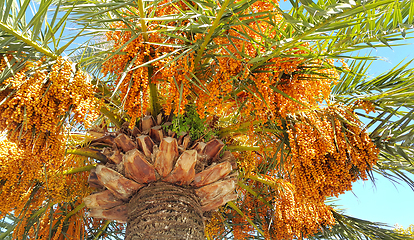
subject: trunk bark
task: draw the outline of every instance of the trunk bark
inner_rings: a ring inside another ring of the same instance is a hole
[[[126,234],[126,240],[147,239],[205,239],[204,234],[204,228],[203,213],[198,198],[192,189],[187,189],[164,182],[154,182],[143,188],[131,199],[128,205],[128,216]]]

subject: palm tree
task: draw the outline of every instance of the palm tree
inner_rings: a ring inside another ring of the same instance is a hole
[[[350,0],[290,1],[291,11],[282,11],[277,1],[189,1],[179,0],[131,1],[7,0],[0,3],[0,129],[4,134],[0,143],[0,192],[3,200],[0,204],[0,239],[96,239],[103,237],[118,239],[221,239],[226,238],[247,239],[408,239],[406,235],[393,231],[384,225],[347,216],[335,207],[336,196],[352,189],[352,183],[359,179],[374,181],[373,172],[407,184],[414,190],[412,157],[413,153],[413,69],[406,63],[372,79],[367,74],[370,62],[379,59],[374,56],[357,56],[354,51],[395,46],[410,33],[414,22],[414,2],[409,0]]]

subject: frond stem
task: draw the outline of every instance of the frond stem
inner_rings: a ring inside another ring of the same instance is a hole
[[[270,151],[273,149],[271,148],[264,148],[257,146],[240,146],[230,145],[226,147],[228,148],[227,149],[231,151],[259,151],[261,150],[266,151]]]
[[[89,164],[91,165],[82,166],[84,167],[74,168],[70,169],[63,172],[63,175],[68,175],[80,172],[90,171],[92,169],[96,168],[97,164]]]
[[[78,149],[68,149],[66,150],[66,154],[71,154],[76,155],[93,158],[100,161],[104,163],[106,163],[108,160],[106,156],[100,152],[100,150],[88,148],[80,148]]]
[[[105,115],[105,116],[109,118],[109,119],[116,127],[121,128],[122,124],[122,122],[116,118],[117,116],[105,107],[102,107],[100,110],[101,113]]]
[[[251,224],[263,237],[264,235],[264,234],[262,230],[256,226],[252,220],[241,211],[233,201],[229,202],[226,204],[235,210],[235,211],[247,220],[249,224]]]
[[[215,30],[218,26],[222,16],[224,13],[231,0],[225,0],[225,1],[221,7],[221,8],[211,28],[210,28],[208,33],[205,39],[197,53],[194,63],[195,64],[194,69],[194,71],[199,64],[200,66],[200,61],[203,53],[213,34]]]
[[[68,219],[79,211],[84,207],[85,207],[85,203],[83,201],[81,204],[76,207],[70,212],[67,214],[64,220],[64,221],[68,220]]]
[[[158,98],[157,85],[153,83],[149,83],[150,95],[150,101],[151,113],[154,118],[160,113],[159,105],[158,100]]]
[[[103,225],[101,229],[99,229],[99,231],[97,235],[95,236],[94,240],[97,240],[103,232],[108,226],[111,221],[109,220],[107,220],[104,225]]]
[[[37,43],[24,36],[23,35],[23,34],[18,31],[14,30],[13,28],[6,24],[2,22],[0,22],[0,29],[4,31],[22,41],[28,45],[34,48],[39,52],[53,59],[57,59],[59,57],[47,49],[41,46]]]
[[[148,65],[148,75],[150,95],[150,108],[151,114],[155,119],[160,112],[159,101],[158,96],[157,85],[151,81],[154,75],[154,68],[151,64],[149,67]],[[145,60],[148,61],[148,56],[146,56]]]
[[[143,1],[141,0],[137,0],[137,4],[139,9],[140,19],[141,26],[142,30],[143,37],[146,42],[148,41],[148,37],[147,28],[144,18],[145,18],[144,8],[143,5]]]

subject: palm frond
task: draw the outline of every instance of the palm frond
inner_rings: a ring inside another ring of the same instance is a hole
[[[333,211],[333,214],[337,224],[329,228],[324,228],[317,234],[316,234],[308,239],[322,239],[359,240],[397,240],[408,239],[408,235],[401,234],[394,231],[388,226],[385,224],[374,222],[372,222],[352,217]]]
[[[157,27],[145,33],[157,32],[172,38],[183,39],[179,33],[186,33],[191,34],[198,33],[211,34],[211,39],[189,43],[193,45],[193,49],[203,49],[207,59],[210,51],[219,47],[214,43],[214,39],[220,36],[224,36],[226,31],[233,31],[235,26],[244,26],[262,37],[265,43],[259,43],[246,33],[239,32],[241,38],[255,42],[266,49],[252,59],[239,48],[239,53],[245,57],[249,63],[253,64],[252,70],[259,68],[269,60],[275,57],[290,57],[289,49],[298,48],[305,48],[302,43],[306,42],[310,45],[306,54],[299,55],[295,53],[295,57],[310,58],[328,57],[333,58],[354,57],[343,55],[353,51],[375,47],[392,46],[391,41],[403,39],[413,22],[413,13],[404,9],[412,9],[411,1],[382,0],[378,1],[323,1],[315,2],[302,1],[292,4],[296,7],[289,13],[284,13],[280,8],[278,13],[272,12],[252,12],[249,16],[257,16],[253,19],[244,19],[247,15],[242,14],[254,1],[231,2],[223,13],[218,15],[220,8],[212,3],[202,2],[197,2],[187,10],[177,14],[157,17],[153,15],[159,1],[144,2],[143,9],[146,14],[144,19],[139,13],[140,6],[133,1],[128,2],[108,1],[104,3],[97,1],[80,2],[73,6],[73,1],[63,1],[61,9],[73,8],[73,18],[79,26],[84,26],[88,32],[84,36],[94,35],[111,30],[110,24],[114,22],[124,22],[128,27],[122,31],[130,31],[134,34],[143,34],[139,22],[144,21],[149,25],[156,23]],[[269,31],[277,33],[273,38],[259,31],[249,28],[248,24],[255,21],[265,21],[271,26]],[[211,29],[215,18],[219,18],[220,28]],[[283,19],[278,22],[271,19],[278,14],[282,14]],[[189,21],[188,25],[172,24],[183,21]],[[394,15],[388,16],[391,11]]]
[[[299,38],[299,41],[319,41],[318,51],[328,54],[338,55],[338,53],[359,50],[363,48],[370,47],[377,42],[387,46],[390,39],[397,38],[398,34],[396,30],[401,33],[402,37],[405,37],[405,30],[410,29],[413,23],[413,13],[402,9],[409,9],[412,5],[411,1],[386,1],[319,1],[315,3],[312,1],[301,1],[292,10],[289,14],[283,14],[296,30],[292,36],[295,40]],[[326,33],[335,32],[333,35]],[[393,12],[394,16],[390,16]]]
[[[71,12],[69,7],[64,15],[60,14],[59,7],[53,8],[51,0],[46,0],[39,3],[29,0],[20,1],[12,0],[6,0],[2,6],[0,16],[0,53],[7,54],[11,54],[29,59],[37,59],[44,56],[54,59],[64,51],[66,46],[61,46],[62,37],[67,19]]]

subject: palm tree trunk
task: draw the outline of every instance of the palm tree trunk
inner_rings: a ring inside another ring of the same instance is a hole
[[[204,228],[203,215],[198,198],[192,189],[187,189],[163,182],[154,182],[139,191],[130,201],[128,207],[128,219],[126,233],[126,240],[141,239],[205,239],[204,234]]]

